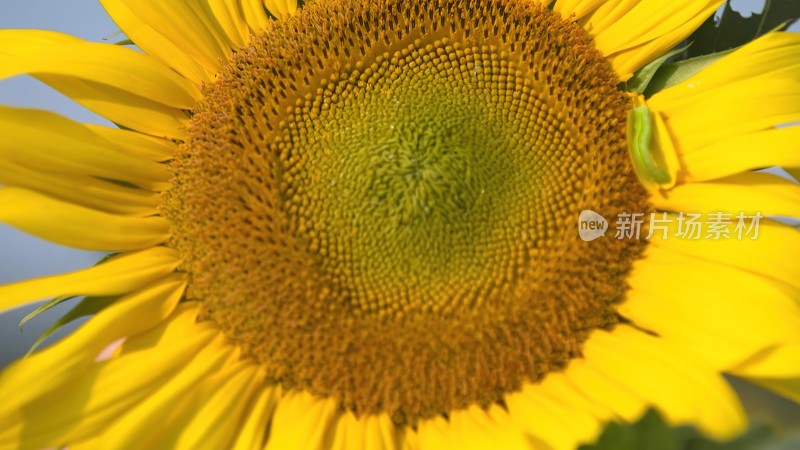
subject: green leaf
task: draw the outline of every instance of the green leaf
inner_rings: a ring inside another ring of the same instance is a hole
[[[123,46],[130,45],[135,45],[135,43],[131,40],[126,38],[126,39],[121,40],[114,43],[112,44],[115,45],[119,45]],[[123,36],[123,31],[119,30],[113,33],[112,33],[104,38],[102,40],[107,41],[118,36]]]
[[[51,299],[31,312],[21,319],[18,325],[19,329],[22,330],[23,326],[29,321],[44,312],[62,303],[71,299],[76,298],[76,296],[62,296]]]
[[[701,56],[681,61],[671,63],[663,64],[659,69],[652,77],[644,93],[648,97],[668,87],[673,86],[687,80],[704,68],[735,50],[735,49],[721,52],[713,54]]]
[[[800,181],[800,168],[786,168],[785,170],[794,178],[798,181]]]
[[[118,30],[110,34],[103,38],[104,41],[107,41],[118,36],[124,35],[122,34],[124,33],[120,30]]]
[[[659,58],[651,62],[636,72],[636,74],[625,85],[625,90],[642,94],[644,93],[651,81],[661,67],[671,58],[687,50],[689,46],[688,45],[671,51]]]
[[[31,312],[21,319],[18,326],[21,330],[25,324],[34,318],[60,304],[71,299],[80,297],[73,295],[56,297],[48,301]],[[94,264],[95,267],[107,261],[118,253],[111,253],[102,257],[98,262]]]
[[[795,436],[779,442],[773,442],[764,444],[759,450],[795,450],[800,449],[800,436]]]
[[[695,428],[687,426],[673,427],[667,424],[659,413],[654,410],[649,410],[638,423],[623,425],[613,422],[608,424],[596,443],[581,446],[579,450],[765,450],[787,450],[800,448],[800,436],[784,437],[776,436],[772,429],[765,427],[754,428],[740,436],[727,442],[719,442],[704,436]]]
[[[687,444],[697,433],[694,429],[687,427],[672,428],[664,422],[659,413],[654,410],[650,410],[636,424],[624,425],[613,422],[608,424],[601,436],[595,444],[581,446],[579,450],[680,450],[685,449]]]
[[[120,297],[102,297],[84,298],[67,313],[60,318],[41,334],[31,346],[26,356],[31,354],[41,345],[43,341],[53,333],[64,326],[78,319],[96,314],[115,302]]]
[[[797,20],[800,15],[800,3],[796,0],[766,0],[763,11],[758,14],[754,13],[747,18],[732,8],[730,0],[726,3],[718,20],[714,17],[710,18],[690,36],[689,40],[695,43],[688,51],[686,55],[687,58],[714,53],[738,47],[768,32],[789,24]]]
[[[716,52],[661,65],[653,76],[643,93],[648,97],[663,89],[673,86],[687,80],[707,66],[713,63],[724,56],[736,51],[739,47],[732,47],[725,50]],[[788,26],[789,21],[783,21],[776,26],[762,30],[758,28],[757,36],[774,31],[782,30]],[[768,0],[763,17],[766,17],[770,2]],[[774,25],[771,21],[760,21],[760,26],[768,23]],[[800,2],[798,2],[795,8],[800,15]],[[685,52],[680,51],[674,54],[680,54]],[[770,11],[778,11],[774,7]],[[772,0],[779,3],[782,0]],[[744,41],[742,46],[749,41]],[[730,5],[725,4],[728,9]],[[739,14],[735,12],[731,14]],[[692,45],[692,49],[696,46]]]

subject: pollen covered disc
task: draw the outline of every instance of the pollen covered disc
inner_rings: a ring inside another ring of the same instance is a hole
[[[185,256],[184,270],[191,275],[188,296],[203,303],[203,317],[214,322],[265,368],[268,378],[282,386],[337,398],[343,407],[359,414],[387,412],[399,423],[410,423],[474,404],[486,405],[574,359],[591,330],[616,323],[615,305],[625,293],[624,277],[641,250],[640,242],[604,238],[586,244],[577,237],[579,211],[591,209],[610,219],[623,211],[646,211],[645,198],[628,163],[625,129],[628,102],[612,70],[582,30],[536,2],[431,0],[318,0],[305,6],[296,17],[273,23],[248,47],[240,50],[194,111],[190,135],[172,166],[173,182],[161,208],[173,224],[173,245]]]

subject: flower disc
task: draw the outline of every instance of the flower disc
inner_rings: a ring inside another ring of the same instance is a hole
[[[434,0],[319,0],[306,5],[297,16],[270,25],[250,46],[240,50],[194,111],[189,137],[172,165],[173,181],[162,210],[174,225],[172,245],[186,257],[182,268],[191,275],[188,297],[202,302],[205,319],[213,321],[265,369],[267,376],[284,387],[337,398],[343,407],[360,414],[389,412],[398,423],[410,423],[474,404],[487,405],[578,356],[590,330],[616,324],[615,306],[627,289],[623,278],[643,248],[641,242],[606,238],[584,244],[575,229],[581,209],[592,209],[609,219],[624,211],[645,211],[646,193],[638,187],[628,160],[624,131],[629,100],[616,87],[619,81],[582,29],[535,2]]]

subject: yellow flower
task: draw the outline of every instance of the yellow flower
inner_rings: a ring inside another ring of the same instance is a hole
[[[800,400],[800,265],[796,264],[800,233],[773,217],[800,216],[800,188],[795,182],[754,170],[772,166],[800,169],[800,127],[783,124],[800,121],[800,36],[772,32],[646,99],[623,89],[635,72],[675,47],[719,7],[721,0],[558,0],[553,6],[518,0],[315,0],[299,8],[289,0],[100,0],[110,15],[138,48],[101,44],[42,30],[0,30],[0,78],[29,73],[120,127],[83,125],[46,111],[0,106],[0,221],[59,244],[118,253],[89,269],[0,287],[0,311],[52,296],[86,296],[80,307],[95,317],[62,341],[13,364],[0,374],[0,448],[417,449],[570,449],[595,438],[607,420],[634,420],[654,406],[672,423],[695,425],[721,440],[740,432],[747,420],[723,373],[742,377]],[[582,240],[577,219],[591,209],[592,225],[608,231]],[[688,225],[696,212],[703,231]],[[643,216],[641,235],[632,226]]]

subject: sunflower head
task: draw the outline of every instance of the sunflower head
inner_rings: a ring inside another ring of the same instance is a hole
[[[436,1],[392,2],[386,1],[316,1],[292,18],[270,26],[238,54],[194,110],[189,136],[172,165],[173,181],[162,210],[172,224],[172,245],[187,257],[183,269],[191,275],[188,297],[202,302],[203,317],[219,325],[282,386],[337,397],[346,408],[361,414],[391,413],[399,423],[411,423],[469,405],[500,403],[504,394],[567,364],[593,329],[611,326],[617,321],[614,305],[626,291],[625,276],[643,244],[608,240],[579,250],[572,231],[578,212],[589,205],[608,215],[646,208],[646,193],[633,182],[623,131],[630,100],[616,88],[618,77],[581,29],[538,3]]]

